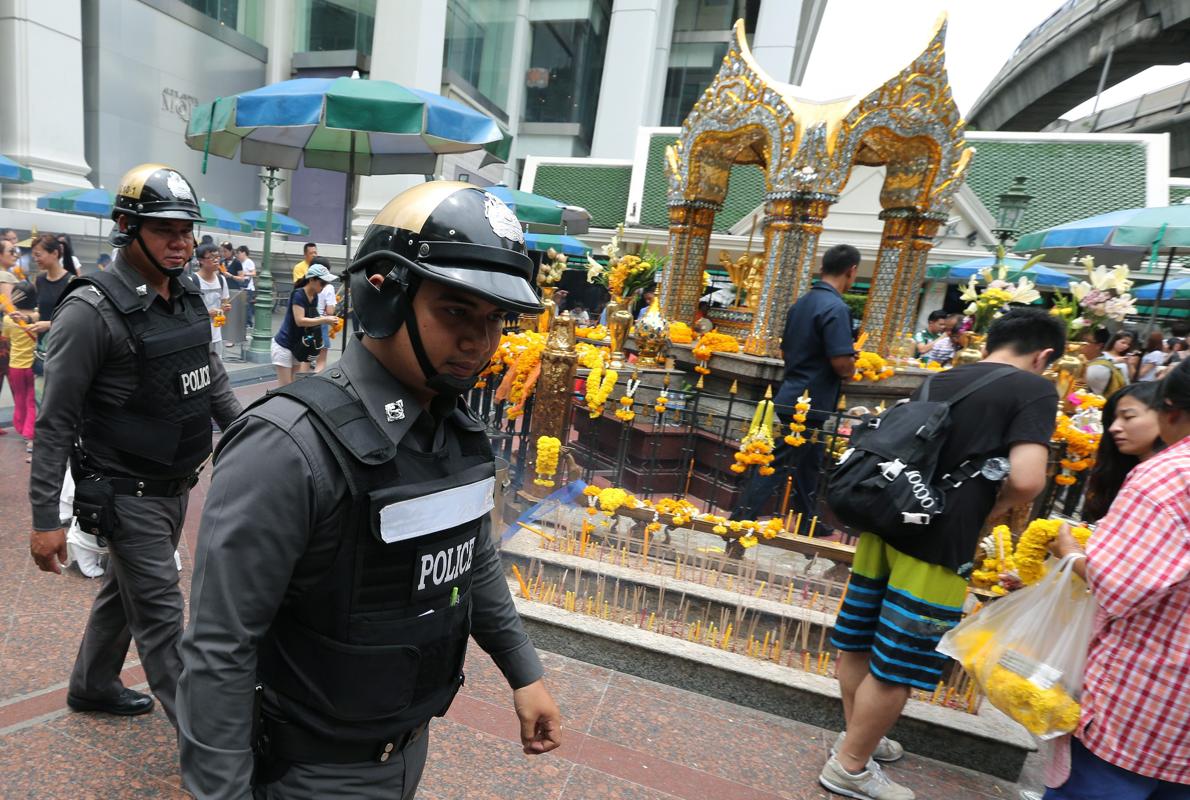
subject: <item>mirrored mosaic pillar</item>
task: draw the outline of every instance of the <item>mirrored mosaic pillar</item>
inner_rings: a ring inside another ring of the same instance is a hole
[[[765,249],[766,263],[762,286],[760,303],[754,315],[750,333],[744,344],[744,352],[752,355],[781,358],[780,344],[788,308],[809,288],[815,269],[815,256],[823,221],[836,197],[822,194],[794,194],[786,192],[771,194],[766,198]]]
[[[879,216],[885,222],[861,329],[869,335],[864,349],[887,356],[897,339],[910,331],[916,310],[928,254],[941,219],[938,215],[923,214],[914,208],[885,209]]]
[[[703,285],[702,275],[707,263],[707,257],[714,218],[719,208],[718,204],[700,200],[673,204],[669,208],[669,258],[661,281],[660,302],[662,316],[667,320],[693,323]]]

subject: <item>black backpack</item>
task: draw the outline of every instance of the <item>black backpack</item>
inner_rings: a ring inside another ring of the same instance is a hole
[[[965,398],[1016,369],[1007,365],[977,379],[946,401],[929,401],[929,388],[936,374],[924,381],[919,399],[900,402],[879,415],[865,415],[853,427],[849,444],[827,484],[826,503],[842,522],[860,531],[869,531],[889,540],[908,537],[924,532],[944,509],[946,493],[980,472],[983,465],[982,459],[967,460],[950,473],[936,477],[939,458],[949,430],[951,408]]]

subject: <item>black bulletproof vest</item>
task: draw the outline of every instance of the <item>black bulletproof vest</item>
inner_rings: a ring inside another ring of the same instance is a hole
[[[104,448],[126,476],[172,479],[191,475],[211,453],[210,354],[210,320],[198,291],[184,282],[180,313],[171,313],[156,302],[144,310],[142,299],[113,273],[98,272],[72,282],[66,292],[78,292],[93,286],[106,296],[127,324],[137,361],[138,383],[132,395],[120,406],[88,400],[84,408],[80,434],[85,464],[86,450],[93,444]]]
[[[405,442],[395,446],[349,389],[347,383],[317,375],[273,391],[307,405],[312,422],[346,476],[350,495],[332,566],[308,590],[284,603],[258,650],[258,679],[279,696],[295,721],[362,740],[390,736],[445,713],[463,681],[463,665],[470,628],[472,571],[494,485],[494,463],[484,426],[456,410],[446,424],[445,446],[436,452],[423,452]]]

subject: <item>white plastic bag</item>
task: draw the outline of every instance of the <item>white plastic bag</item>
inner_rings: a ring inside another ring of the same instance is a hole
[[[937,649],[961,662],[991,703],[1044,741],[1077,728],[1083,675],[1096,609],[1095,601],[1083,580],[1073,573],[1072,566],[1079,556],[1067,556],[1039,582],[986,605],[946,634]]]

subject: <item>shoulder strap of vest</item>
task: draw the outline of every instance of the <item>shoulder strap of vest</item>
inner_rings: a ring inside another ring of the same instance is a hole
[[[279,395],[288,397],[306,406],[313,415],[334,438],[355,459],[366,466],[376,466],[390,461],[396,456],[397,448],[359,401],[342,386],[321,376],[311,376],[268,392],[267,396]]]
[[[88,286],[95,286],[115,307],[122,314],[129,314],[142,308],[142,302],[133,290],[129,287],[117,276],[109,272],[99,271],[89,275],[72,280],[63,292],[62,299],[72,293],[79,291]]]

